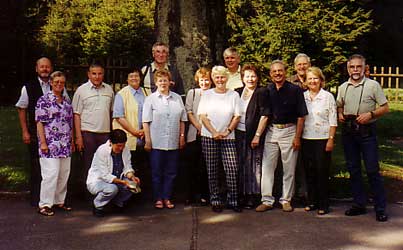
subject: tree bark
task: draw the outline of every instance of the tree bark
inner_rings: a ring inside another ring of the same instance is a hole
[[[155,19],[157,40],[168,44],[170,51],[170,63],[175,65],[178,69],[184,81],[185,88],[188,89],[194,86],[194,73],[200,66],[211,66],[222,61],[222,53],[224,41],[224,23],[225,18],[224,9],[224,1],[200,0],[157,0],[156,7],[156,15]]]

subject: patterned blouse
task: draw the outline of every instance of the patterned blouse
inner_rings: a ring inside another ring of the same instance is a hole
[[[71,147],[73,123],[73,111],[70,103],[64,96],[61,103],[57,103],[55,95],[51,91],[39,98],[35,111],[35,120],[42,123],[44,127],[46,142],[49,149],[48,153],[43,153],[40,149],[40,139],[38,136],[39,153],[39,157],[44,158],[66,158],[71,156]]]
[[[319,93],[312,100],[309,94],[309,90],[304,92],[304,96],[306,104],[308,111],[308,115],[305,116],[305,120],[303,133],[302,138],[307,139],[328,139],[330,126],[337,126],[337,117],[336,104],[335,100],[333,96],[330,92],[320,89]]]

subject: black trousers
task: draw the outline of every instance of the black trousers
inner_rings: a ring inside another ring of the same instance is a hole
[[[30,173],[30,202],[32,206],[38,206],[40,195],[40,187],[42,179],[41,174],[40,164],[39,162],[38,141],[36,135],[36,131],[35,133],[31,133],[31,142],[28,146],[28,148],[30,155],[30,162],[31,166]]]
[[[329,206],[328,196],[329,184],[329,172],[331,157],[331,152],[327,152],[325,151],[327,139],[321,140],[310,140],[302,139],[302,154],[303,164],[305,168],[307,187],[308,195],[307,200],[307,204],[312,204],[316,205],[320,209],[327,209]]]

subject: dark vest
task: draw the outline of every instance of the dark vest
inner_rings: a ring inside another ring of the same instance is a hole
[[[29,82],[24,85],[27,91],[29,103],[27,108],[28,116],[28,127],[31,134],[36,134],[35,110],[35,108],[38,100],[43,94],[42,89],[40,83],[38,79],[34,80]]]

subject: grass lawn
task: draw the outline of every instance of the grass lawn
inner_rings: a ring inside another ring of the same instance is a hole
[[[27,147],[22,142],[20,128],[16,109],[13,107],[0,107],[0,190],[14,191],[19,190],[27,190],[27,181],[29,177],[29,160]],[[391,112],[378,121],[378,127],[379,149],[380,155],[382,172],[385,177],[386,184],[389,182],[397,183],[393,180],[400,180],[399,183],[403,183],[403,104],[393,103],[390,106]],[[332,157],[331,178],[331,196],[340,198],[350,196],[349,175],[344,165],[344,159],[341,142],[340,133],[338,131],[336,139],[336,147]]]

